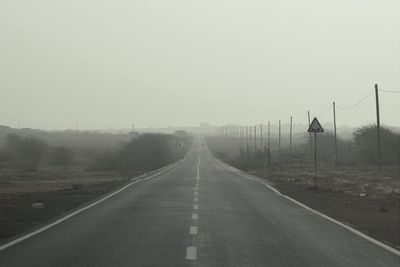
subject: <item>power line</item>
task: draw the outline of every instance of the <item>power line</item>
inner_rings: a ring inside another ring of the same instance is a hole
[[[347,107],[343,107],[337,106],[338,109],[344,110],[348,110],[356,107],[366,100],[371,94],[374,90],[370,89],[366,95],[359,101],[356,103],[352,105]]]
[[[302,119],[297,121],[297,123],[303,123],[306,119],[308,115],[307,113],[307,111]]]
[[[327,112],[331,110],[331,105],[329,105],[326,110],[325,110],[318,115],[317,116],[317,117],[321,117],[325,115]]]
[[[383,92],[390,93],[400,93],[400,91],[390,90],[386,90],[380,89],[378,90]]]

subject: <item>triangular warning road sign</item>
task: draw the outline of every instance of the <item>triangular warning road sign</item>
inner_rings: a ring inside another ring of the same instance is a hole
[[[312,122],[309,127],[308,132],[316,132],[314,133],[320,132],[320,133],[324,132],[324,130],[320,123],[319,122],[317,118],[314,118]]]

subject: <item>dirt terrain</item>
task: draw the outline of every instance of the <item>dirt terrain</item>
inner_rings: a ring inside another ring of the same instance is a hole
[[[126,182],[119,173],[98,173],[79,170],[40,170],[42,171],[29,173],[3,172],[0,181],[0,243],[5,242],[9,239],[32,229],[52,220],[57,217],[118,187]]]
[[[322,212],[379,240],[398,249],[400,248],[400,171],[395,169],[391,169],[378,173],[377,171],[369,169],[352,169],[324,170],[319,176],[318,182],[320,189],[313,188],[314,180],[313,170],[301,169],[291,169],[281,170],[277,169],[269,170],[261,168],[259,169],[247,171],[249,173],[267,179],[272,182],[279,191],[299,201],[312,208]]]

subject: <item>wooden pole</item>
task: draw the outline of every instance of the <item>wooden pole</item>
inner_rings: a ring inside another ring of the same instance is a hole
[[[243,134],[242,127],[240,124],[239,128],[240,126],[239,131],[239,142],[241,148],[242,146],[243,138]]]
[[[271,161],[272,163],[271,157],[270,142],[270,121],[268,121],[268,126],[267,141],[267,147],[268,145],[267,152],[267,163],[268,167],[271,167]]]
[[[281,122],[279,119],[279,123],[278,138],[278,143],[279,159],[279,163],[281,160]]]
[[[291,115],[290,120],[290,148],[289,150],[291,154],[292,152],[292,128],[293,118]]]
[[[248,145],[249,138],[248,131],[248,126],[246,126],[246,145]]]
[[[309,133],[309,139],[310,147],[310,151],[312,151],[312,135],[313,134]],[[310,111],[308,111],[308,124],[309,128],[311,124],[310,115]]]
[[[264,125],[260,124],[260,143],[261,151],[263,148],[263,126]]]
[[[252,144],[252,130],[250,125],[249,127],[249,141],[250,147]]]
[[[334,130],[335,152],[335,164],[337,167],[338,163],[338,149],[337,138],[337,134],[336,117],[336,109],[335,100],[333,103],[333,108],[334,124]]]
[[[378,168],[380,172],[382,168],[381,153],[381,137],[380,120],[380,116],[379,99],[378,86],[379,85],[375,84],[376,106],[377,126],[378,144],[377,148],[378,150]]]
[[[270,121],[268,121],[268,125],[267,140],[267,144],[269,150],[270,148]]]
[[[317,161],[317,134],[315,131],[314,136],[314,142],[315,140],[314,149],[314,155],[315,167],[315,171],[314,186],[316,187],[318,186],[317,179],[318,162]]]
[[[254,125],[254,147],[255,145],[254,150],[254,156],[256,156],[257,152],[257,138],[256,134],[257,128],[256,130],[256,125]]]

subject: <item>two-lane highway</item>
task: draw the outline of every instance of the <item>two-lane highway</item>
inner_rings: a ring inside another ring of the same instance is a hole
[[[256,181],[242,177],[214,159],[202,139],[197,139],[183,162],[159,175],[133,185],[92,207],[38,234],[0,251],[0,266],[396,266],[400,266],[400,256],[367,240],[307,209],[298,205]]]

